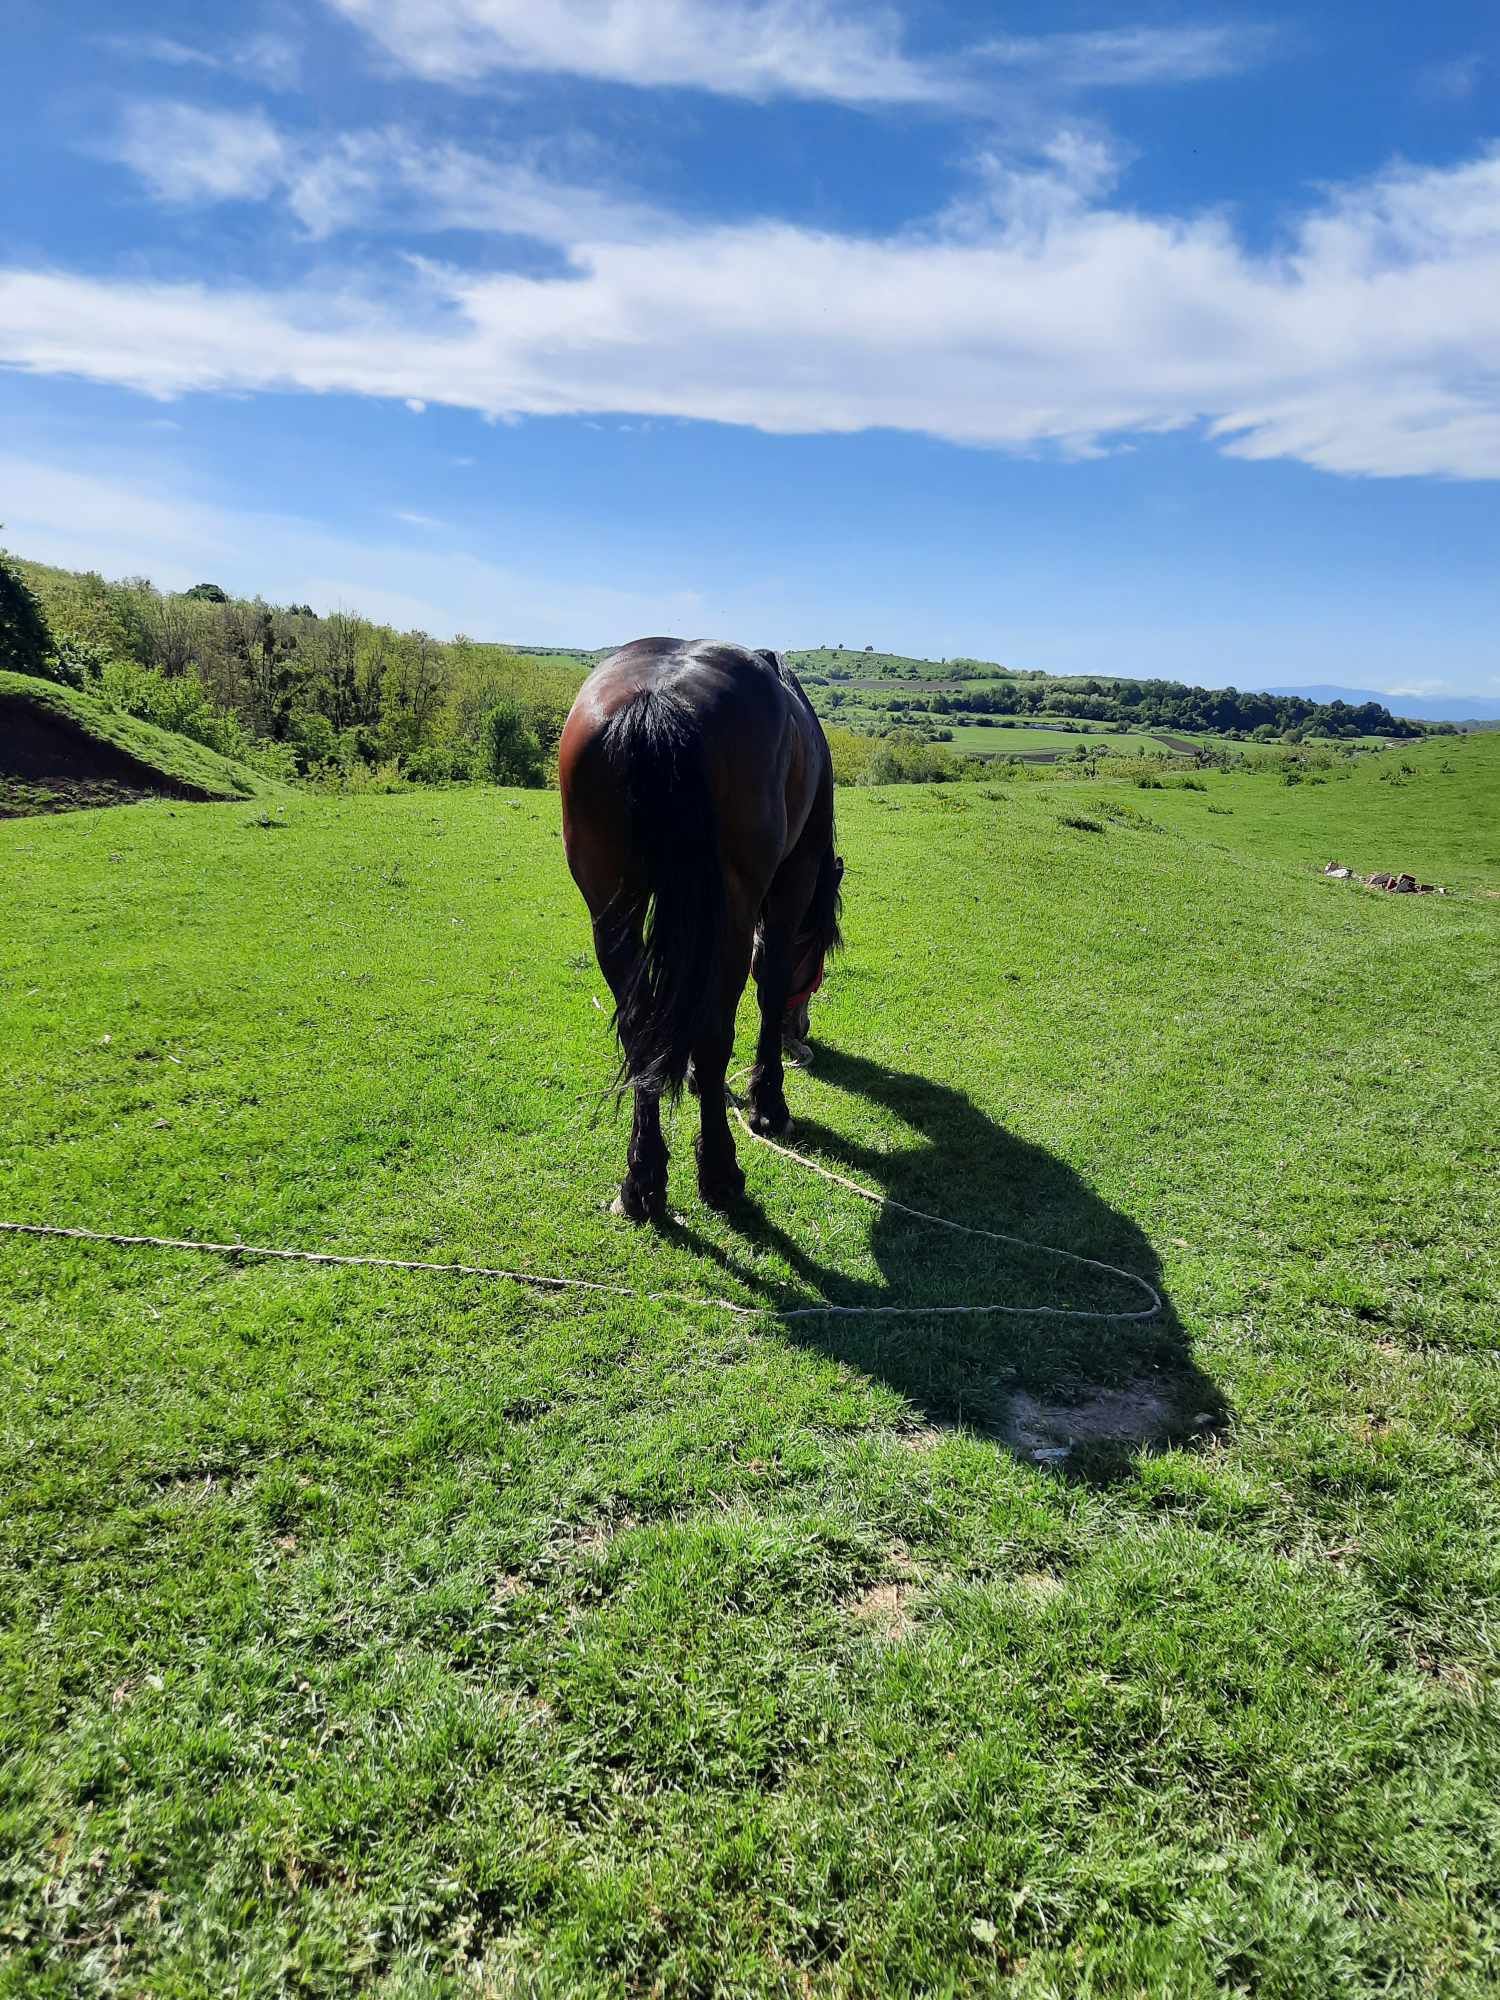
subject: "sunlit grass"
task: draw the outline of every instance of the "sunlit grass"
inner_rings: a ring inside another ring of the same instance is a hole
[[[848,943],[813,1017],[819,1064],[789,1088],[800,1145],[901,1200],[1142,1270],[1169,1301],[1157,1326],[1020,1318],[741,1323],[706,1310],[533,1295],[512,1286],[0,1240],[6,1468],[0,1992],[23,1994],[871,1993],[1457,1995],[1491,1990],[1496,1904],[1496,975],[1500,967],[1500,737],[1370,760],[1319,785],[1209,773],[1202,792],[1107,781],[842,792]],[[598,1105],[611,1068],[604,994],[547,795],[468,791],[220,807],[149,806],[0,827],[0,1216],[505,1264],[765,1302],[1110,1304],[1107,1281],[880,1213],[746,1144],[753,1208],[725,1221],[695,1199],[685,1103],[672,1131],[674,1226],[656,1237],[608,1217],[625,1133]],[[1413,870],[1456,894],[1394,898],[1321,878],[1328,859]]]

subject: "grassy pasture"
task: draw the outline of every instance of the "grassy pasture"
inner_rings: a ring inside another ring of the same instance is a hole
[[[0,1689],[0,1994],[869,1994],[1455,1996],[1493,1992],[1500,1934],[1500,1783],[1495,980],[1500,967],[1500,736],[1425,746],[1308,781],[1208,773],[1203,792],[1094,781],[877,789],[840,795],[849,945],[814,1013],[819,1065],[788,1092],[809,1150],[905,1201],[1130,1266],[1166,1294],[1158,1325],[1015,1318],[737,1322],[704,1310],[404,1275],[230,1263],[2,1237],[5,1647]],[[1107,1281],[876,1211],[746,1143],[753,1206],[731,1223],[695,1201],[685,1107],[675,1126],[675,1224],[655,1237],[607,1217],[624,1133],[592,1112],[610,1064],[606,1013],[549,795],[459,791],[216,806],[150,805],[0,826],[0,1216],[506,1264],[753,1301],[1135,1303]],[[1399,899],[1320,879],[1334,855],[1363,869],[1403,866],[1458,893]]]
[[[1040,725],[1018,725],[1013,728],[962,722],[948,716],[933,719],[952,730],[952,747],[956,750],[1010,756],[1066,752],[1082,747],[1101,746],[1115,752],[1135,754],[1166,747],[1156,737],[1138,732],[1121,734],[1106,730],[1065,731]]]

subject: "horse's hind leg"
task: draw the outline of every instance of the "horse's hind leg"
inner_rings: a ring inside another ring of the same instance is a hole
[[[766,916],[759,942],[755,966],[761,1025],[749,1088],[750,1123],[753,1131],[763,1136],[781,1137],[791,1130],[792,1121],[785,1102],[782,1051],[782,1025],[793,974],[794,933],[792,924],[775,908],[775,898],[768,899]]]
[[[732,1015],[729,1028],[695,1050],[694,1060],[700,1103],[701,1130],[696,1145],[700,1196],[708,1206],[718,1209],[729,1208],[744,1195],[745,1179],[737,1158],[726,1110],[726,1074],[732,1050]]]
[[[667,1210],[668,1153],[661,1131],[659,1093],[634,1089],[634,1109],[627,1158],[627,1173],[613,1206],[613,1211],[637,1222],[663,1219]],[[639,949],[636,931],[607,914],[593,923],[597,958],[618,1005]],[[628,1064],[632,1051],[624,1050]]]
[[[763,903],[754,965],[761,1019],[755,1062],[749,1086],[750,1125],[757,1134],[773,1138],[786,1135],[793,1125],[784,1097],[783,1032],[796,964],[797,940],[816,886],[821,854],[807,834],[777,872]]]
[[[637,1088],[634,1094],[634,1112],[627,1161],[627,1172],[613,1210],[635,1222],[664,1220],[667,1209],[668,1152],[660,1128],[660,1094]]]
[[[700,1104],[700,1134],[696,1145],[700,1196],[709,1207],[727,1210],[743,1197],[745,1185],[727,1115],[727,1070],[732,1057],[736,1011],[750,966],[753,928],[748,909],[740,907],[727,932],[717,1021],[713,1030],[694,1048],[693,1067]]]

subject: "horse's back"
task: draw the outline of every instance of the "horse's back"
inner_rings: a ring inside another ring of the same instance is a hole
[[[658,708],[688,718],[719,781],[735,784],[755,772],[775,784],[794,769],[814,768],[828,756],[819,723],[799,684],[776,654],[718,642],[653,637],[634,641],[606,657],[591,673],[576,698],[560,744],[560,775],[565,795],[597,758],[612,728],[622,728],[625,711]]]
[[[653,637],[630,642],[603,659],[585,683],[576,703],[605,724],[616,709],[648,690],[668,691],[697,708],[706,719],[725,711],[770,719],[791,705],[806,706],[801,688],[776,654],[766,650],[753,650],[723,642]]]

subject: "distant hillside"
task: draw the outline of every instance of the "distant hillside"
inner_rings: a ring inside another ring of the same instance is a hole
[[[1349,702],[1190,685],[1167,679],[1112,674],[1053,676],[964,657],[934,662],[875,652],[823,647],[788,653],[820,713],[863,732],[883,734],[896,727],[947,740],[956,726],[1008,726],[1004,718],[1061,719],[1131,730],[1266,741],[1289,738],[1380,739],[1420,735],[1417,724],[1394,715],[1379,699]]]
[[[514,785],[544,785],[567,711],[599,651],[436,638],[420,630],[402,632],[352,613],[237,599],[209,580],[179,592],[29,562],[0,552],[0,583],[9,578],[10,612],[0,601],[0,664],[76,689],[101,713],[148,723],[265,773],[338,785],[491,780]],[[1375,743],[1423,732],[1376,700],[1343,703],[1109,673],[1060,676],[965,656],[923,660],[839,643],[790,653],[820,714],[852,741],[946,746],[956,758],[1028,758],[1229,748],[1236,744],[1328,740]]]
[[[1367,702],[1383,703],[1395,716],[1438,722],[1500,722],[1500,701],[1474,696],[1443,698],[1409,695],[1391,695],[1327,684],[1300,687],[1281,686],[1264,689],[1267,694],[1296,697],[1320,704],[1340,700],[1352,706]]]

